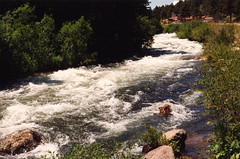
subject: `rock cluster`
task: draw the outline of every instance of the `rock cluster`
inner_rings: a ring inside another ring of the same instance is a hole
[[[165,146],[161,146],[149,152],[142,157],[145,159],[174,159],[174,153],[172,147],[164,145]],[[187,137],[187,132],[185,130],[181,129],[173,129],[163,134],[168,140],[176,142],[176,144],[180,147],[180,151],[183,151],[185,148],[185,141]]]
[[[30,151],[37,147],[42,141],[42,135],[39,133],[35,131],[28,129],[23,129],[25,130],[21,130],[8,135],[4,138],[0,140],[0,151],[1,155],[4,155],[9,154],[13,155]]]
[[[179,146],[181,151],[183,151],[185,148],[185,141],[187,138],[187,132],[185,130],[181,129],[175,129],[171,130],[163,134],[166,138],[167,139],[171,141],[175,141],[177,145],[178,146]]]

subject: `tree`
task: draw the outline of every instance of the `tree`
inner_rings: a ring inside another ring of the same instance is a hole
[[[78,66],[83,64],[87,64],[93,55],[88,53],[88,44],[91,37],[93,33],[92,26],[91,28],[90,23],[85,20],[82,16],[78,21],[65,23],[61,29],[58,35],[58,37],[60,44],[61,50],[60,48],[61,55],[63,58],[63,62],[65,67],[72,66]]]
[[[36,70],[36,61],[34,57],[34,55],[30,50],[32,46],[31,45],[34,35],[34,29],[33,31],[35,16],[32,14],[34,10],[33,6],[32,8],[27,4],[26,4],[11,12],[7,12],[5,16],[3,16],[1,22],[0,22],[2,34],[2,43],[6,44],[8,47],[8,52],[7,50],[8,55],[4,54],[4,58],[5,60],[8,56],[12,63],[11,65],[14,66],[8,70],[15,72],[32,72]]]
[[[233,3],[234,9],[233,10],[234,16],[235,16],[237,21],[239,21],[240,19],[240,8],[239,10],[240,6],[240,0],[235,0]]]
[[[225,16],[229,16],[230,20],[230,22],[232,21],[233,11],[234,11],[233,7],[234,9],[233,3],[234,5],[234,0],[219,0],[218,3],[220,9],[222,14],[227,15]]]

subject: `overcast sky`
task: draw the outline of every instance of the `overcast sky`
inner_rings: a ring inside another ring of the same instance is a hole
[[[175,3],[179,0],[150,0],[151,4],[150,2],[150,5],[153,10],[156,6],[159,6],[173,3],[174,2]]]

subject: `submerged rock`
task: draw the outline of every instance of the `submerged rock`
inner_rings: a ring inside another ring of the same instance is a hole
[[[166,138],[167,139],[171,141],[175,141],[178,146],[180,146],[180,150],[183,151],[185,148],[185,141],[187,137],[187,132],[183,129],[175,129],[171,130],[163,134]]]
[[[0,140],[0,152],[2,155],[9,154],[13,155],[22,153],[30,151],[37,147],[42,141],[42,135],[39,133],[35,131],[29,129],[26,129],[15,132],[6,136],[5,138],[1,139]]]
[[[162,107],[157,108],[160,110],[159,116],[160,115],[165,115],[163,116],[170,115],[171,115],[172,109],[171,111],[171,106],[167,104],[166,104]]]
[[[175,159],[174,153],[172,147],[168,146],[161,146],[149,152],[143,156],[143,159]]]

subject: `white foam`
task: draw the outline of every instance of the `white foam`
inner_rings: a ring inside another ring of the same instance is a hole
[[[143,92],[139,91],[136,94],[128,95],[133,100],[128,102],[116,97],[116,93],[119,89],[136,85],[145,81],[151,81],[157,75],[163,78],[178,78],[186,72],[191,72],[194,61],[190,63],[186,60],[182,60],[182,56],[197,56],[201,51],[202,47],[199,43],[190,41],[185,39],[178,39],[175,34],[161,34],[154,36],[154,43],[152,47],[157,49],[174,51],[174,53],[162,55],[158,57],[146,56],[136,61],[128,60],[121,64],[118,64],[114,67],[107,67],[97,66],[89,68],[82,67],[56,71],[48,75],[48,82],[33,81],[21,86],[17,89],[0,91],[0,103],[4,105],[2,113],[3,117],[0,122],[0,129],[1,137],[11,132],[25,128],[32,128],[42,132],[47,132],[46,127],[39,125],[37,121],[47,121],[53,117],[63,117],[70,114],[85,115],[89,114],[93,111],[97,110],[98,114],[101,119],[93,117],[85,122],[93,122],[108,131],[100,136],[116,135],[127,130],[130,124],[144,119],[158,112],[158,107],[164,104],[171,104],[173,111],[173,123],[172,127],[175,127],[181,123],[181,121],[191,118],[191,112],[181,104],[173,104],[168,100],[160,102],[147,103],[150,105],[137,112],[131,112],[132,105],[141,99]],[[62,144],[49,142],[26,154],[30,156],[48,155],[47,150],[58,151],[60,146],[64,144],[65,140]],[[97,136],[89,132],[89,141],[94,141]],[[175,75],[175,72],[179,73],[179,77]],[[62,140],[63,136],[58,139]]]

